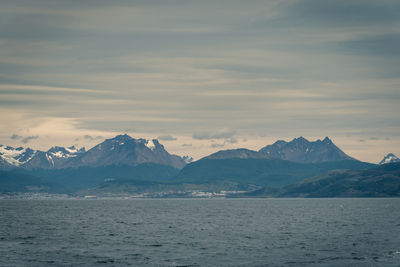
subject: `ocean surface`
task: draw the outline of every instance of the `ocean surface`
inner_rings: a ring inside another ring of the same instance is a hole
[[[0,266],[269,266],[400,266],[400,199],[154,199],[98,200],[0,200]]]

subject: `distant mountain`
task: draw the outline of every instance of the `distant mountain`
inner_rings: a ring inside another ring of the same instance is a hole
[[[363,170],[339,171],[331,171],[324,175],[303,181],[298,184],[286,187],[280,194],[280,196],[289,197],[400,197],[400,163],[392,163],[390,164],[385,164],[371,169]]]
[[[295,184],[307,178],[325,174],[327,171],[337,169],[364,169],[377,166],[376,165],[353,160],[304,164],[276,159],[239,158],[217,159],[211,159],[205,158],[186,166],[175,178],[173,176],[165,179],[160,179],[161,176],[156,176],[149,177],[147,172],[146,179],[141,179],[139,175],[128,175],[129,179],[115,176],[113,172],[105,170],[99,171],[99,175],[92,176],[97,179],[108,172],[109,177],[116,177],[112,180],[108,180],[101,184],[94,187],[88,187],[77,193],[83,195],[92,194],[102,196],[106,196],[111,193],[114,194],[137,194],[148,193],[160,196],[162,192],[169,192],[168,195],[173,197],[192,196],[191,192],[196,191],[216,192],[223,191],[247,191],[247,193],[233,193],[233,196],[228,193],[228,197],[274,197],[279,195],[284,190],[285,186]],[[86,180],[89,175],[83,174],[80,170],[79,175],[83,176],[74,180],[78,181]],[[57,182],[68,180],[68,177],[75,177],[75,174],[65,174],[65,178]],[[49,176],[55,176],[50,173]]]
[[[112,181],[138,181],[145,182],[149,181],[158,183],[170,180],[178,174],[179,170],[171,166],[151,163],[144,163],[135,166],[123,165],[114,165],[93,167],[85,166],[73,168],[53,169],[44,169],[22,170],[27,174],[37,177],[41,177],[47,182],[56,184],[58,185],[57,190],[63,193],[71,193],[100,185],[104,183],[108,184]]]
[[[57,146],[53,147],[47,151],[33,150],[29,148],[4,146],[0,145],[0,169],[5,170],[16,168],[25,169],[52,169],[73,168],[85,166],[89,167],[93,167],[117,165],[125,165],[134,166],[146,163],[152,163],[165,165],[180,169],[188,163],[192,159],[188,157],[182,158],[178,156],[169,154],[161,144],[157,140],[135,139],[127,135],[119,135],[113,138],[108,139],[87,151],[84,148],[78,149],[73,146],[65,148]]]
[[[76,158],[84,154],[85,150],[84,148],[78,149],[73,146],[65,148],[57,146],[50,148],[47,152],[39,151],[40,150],[33,151],[33,156],[23,164],[19,166],[26,169],[35,169],[39,168],[48,169],[55,169],[68,167],[72,159]]]
[[[21,147],[15,148],[10,146],[6,146],[0,145],[0,157],[2,160],[2,162],[5,162],[10,165],[15,167],[21,166],[28,162],[32,159],[36,152],[36,151],[33,150],[29,148],[25,148]]]
[[[2,170],[6,169],[10,169],[11,165],[15,169],[16,167],[25,169],[44,168],[46,169],[51,168],[62,168],[64,164],[68,162],[70,159],[78,156],[85,152],[84,148],[78,150],[74,146],[66,148],[62,147],[54,147],[50,149],[46,152],[22,147],[14,148],[10,146],[4,146],[0,145],[0,161],[6,162],[10,166],[6,165],[4,168],[0,162],[0,167]]]
[[[141,139],[135,139],[127,135],[119,135],[113,138],[108,139],[92,148],[75,159],[70,161],[70,167],[85,166],[89,166],[93,167],[115,165],[128,165],[133,166],[145,163],[154,163],[166,165],[179,169],[183,168],[186,164],[185,160],[178,156],[169,154],[161,144],[155,139],[151,140]]]
[[[324,139],[311,142],[302,137],[300,137],[292,140],[293,141],[288,142],[280,140],[271,145],[267,145],[258,151],[259,152],[246,149],[236,149],[219,151],[204,158],[211,159],[245,158],[262,159],[268,159],[273,158],[302,163],[308,163],[329,162],[334,161],[357,160],[347,155],[341,150],[327,137]]]
[[[370,168],[376,165],[368,163],[352,160],[312,163],[301,163],[290,161],[277,159],[259,158],[259,154],[254,154],[250,152],[246,151],[238,155],[253,156],[257,158],[249,157],[247,158],[231,157],[230,151],[222,153],[217,153],[210,156],[186,165],[180,172],[174,181],[184,183],[207,184],[211,184],[216,182],[227,181],[243,184],[252,184],[262,186],[266,186],[281,187],[287,185],[296,183],[306,178],[324,174],[329,170],[362,169]]]
[[[331,161],[354,160],[355,159],[347,155],[341,150],[327,137],[321,141],[318,139],[317,141],[311,142],[306,139],[302,137],[300,137],[292,140],[293,141],[288,142],[280,140],[259,150],[260,153],[271,158],[275,158],[297,162],[306,163],[328,162]]]
[[[395,163],[400,162],[400,159],[392,153],[390,153],[386,155],[379,163],[379,165],[390,163]]]
[[[3,192],[35,192],[56,192],[69,193],[97,186],[109,180],[116,180],[120,181],[131,180],[146,182],[151,181],[158,182],[170,179],[178,174],[179,170],[193,159],[189,157],[181,157],[169,154],[157,140],[135,139],[127,135],[118,135],[99,144],[87,151],[83,148],[54,146],[47,151],[34,150],[21,147],[15,148],[8,146],[0,146],[0,171],[6,171],[1,174],[0,185]]]
[[[278,141],[272,145],[267,146],[258,151],[243,149],[222,150],[201,159],[185,166],[178,175],[176,179],[180,181],[199,183],[212,182],[225,180],[245,184],[253,184],[263,186],[275,186],[279,187],[296,183],[304,179],[325,173],[326,171],[338,169],[363,169],[371,167],[375,165],[356,160],[342,152],[327,136],[323,141],[319,140],[311,142],[302,137],[293,139],[291,142]]]
[[[246,149],[240,148],[242,149],[223,150],[219,151],[204,158],[205,159],[225,159],[236,158],[245,159],[252,158],[254,159],[271,158],[267,155],[265,155],[256,151],[254,151]]]

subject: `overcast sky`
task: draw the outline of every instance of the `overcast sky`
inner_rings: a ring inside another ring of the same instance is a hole
[[[279,139],[289,140],[300,135],[312,140],[328,136],[349,155],[365,161],[376,162],[389,152],[400,154],[400,0],[323,1],[319,0],[289,1],[160,1],[64,1],[44,0],[10,1],[0,0],[0,145],[20,145],[43,149],[56,145],[77,145],[89,148],[104,139],[120,133],[129,133],[132,137],[157,138],[171,152],[198,158],[221,149],[244,147],[258,149]]]

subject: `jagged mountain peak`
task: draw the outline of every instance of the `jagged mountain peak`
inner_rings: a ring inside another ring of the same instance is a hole
[[[118,147],[121,149],[127,148],[128,149],[132,149],[133,147],[137,147],[146,148],[146,147],[151,150],[154,150],[158,148],[164,149],[164,147],[159,143],[157,139],[154,139],[134,138],[126,134],[122,135],[118,135],[115,137],[108,139],[97,145],[94,148],[101,150],[107,149],[114,150]]]
[[[390,163],[395,163],[400,162],[400,160],[397,156],[392,153],[390,153],[386,155],[379,163],[380,165]]]
[[[133,140],[135,139],[130,136],[126,134],[121,134],[109,139],[104,140],[107,141],[124,141]]]
[[[31,160],[34,155],[35,155],[36,151],[29,148],[27,148],[19,147],[15,148],[11,146],[6,146],[0,145],[0,155],[3,160],[9,164],[15,166],[19,166],[24,164],[30,160]]]
[[[56,152],[68,153],[68,152],[65,147],[57,146],[53,146],[55,147],[52,147],[46,152],[51,153],[58,153]]]
[[[308,163],[319,162],[333,161],[344,160],[354,160],[353,158],[347,155],[335,145],[329,137],[325,137],[322,141],[319,139],[315,141],[310,141],[305,138],[301,136],[296,138],[289,142],[284,141],[280,140],[271,145],[266,146],[259,150],[260,153],[267,155],[271,157],[276,158],[298,162]]]
[[[74,146],[66,147],[57,146],[53,146],[55,147],[50,148],[46,153],[53,158],[65,158],[76,157],[85,152],[85,148],[78,149]]]
[[[271,145],[278,147],[281,147],[287,144],[288,142],[284,140],[277,140],[276,142]]]
[[[299,136],[301,137],[295,138],[290,142],[305,143],[309,143],[309,141],[305,138],[303,136]]]
[[[258,151],[254,151],[242,148],[240,149],[222,150],[208,156],[204,159],[217,159],[240,158],[274,158],[298,162],[305,163],[310,163],[334,161],[349,160],[356,160],[347,155],[336,146],[329,137],[325,137],[322,141],[319,139],[315,141],[310,141],[302,136],[299,137],[295,138],[288,142],[283,140],[279,140],[272,144],[264,147]]]
[[[121,145],[124,145],[128,143],[135,144],[142,144],[150,149],[153,149],[157,147],[163,147],[158,141],[157,139],[149,139],[139,138],[137,139],[125,134],[122,135],[118,135],[112,138],[108,139],[98,145],[100,145],[110,143]]]
[[[321,141],[328,144],[333,144],[332,140],[327,136]]]

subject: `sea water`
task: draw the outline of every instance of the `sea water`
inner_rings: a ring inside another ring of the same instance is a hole
[[[400,266],[400,199],[155,199],[99,200],[0,200],[0,266]]]

